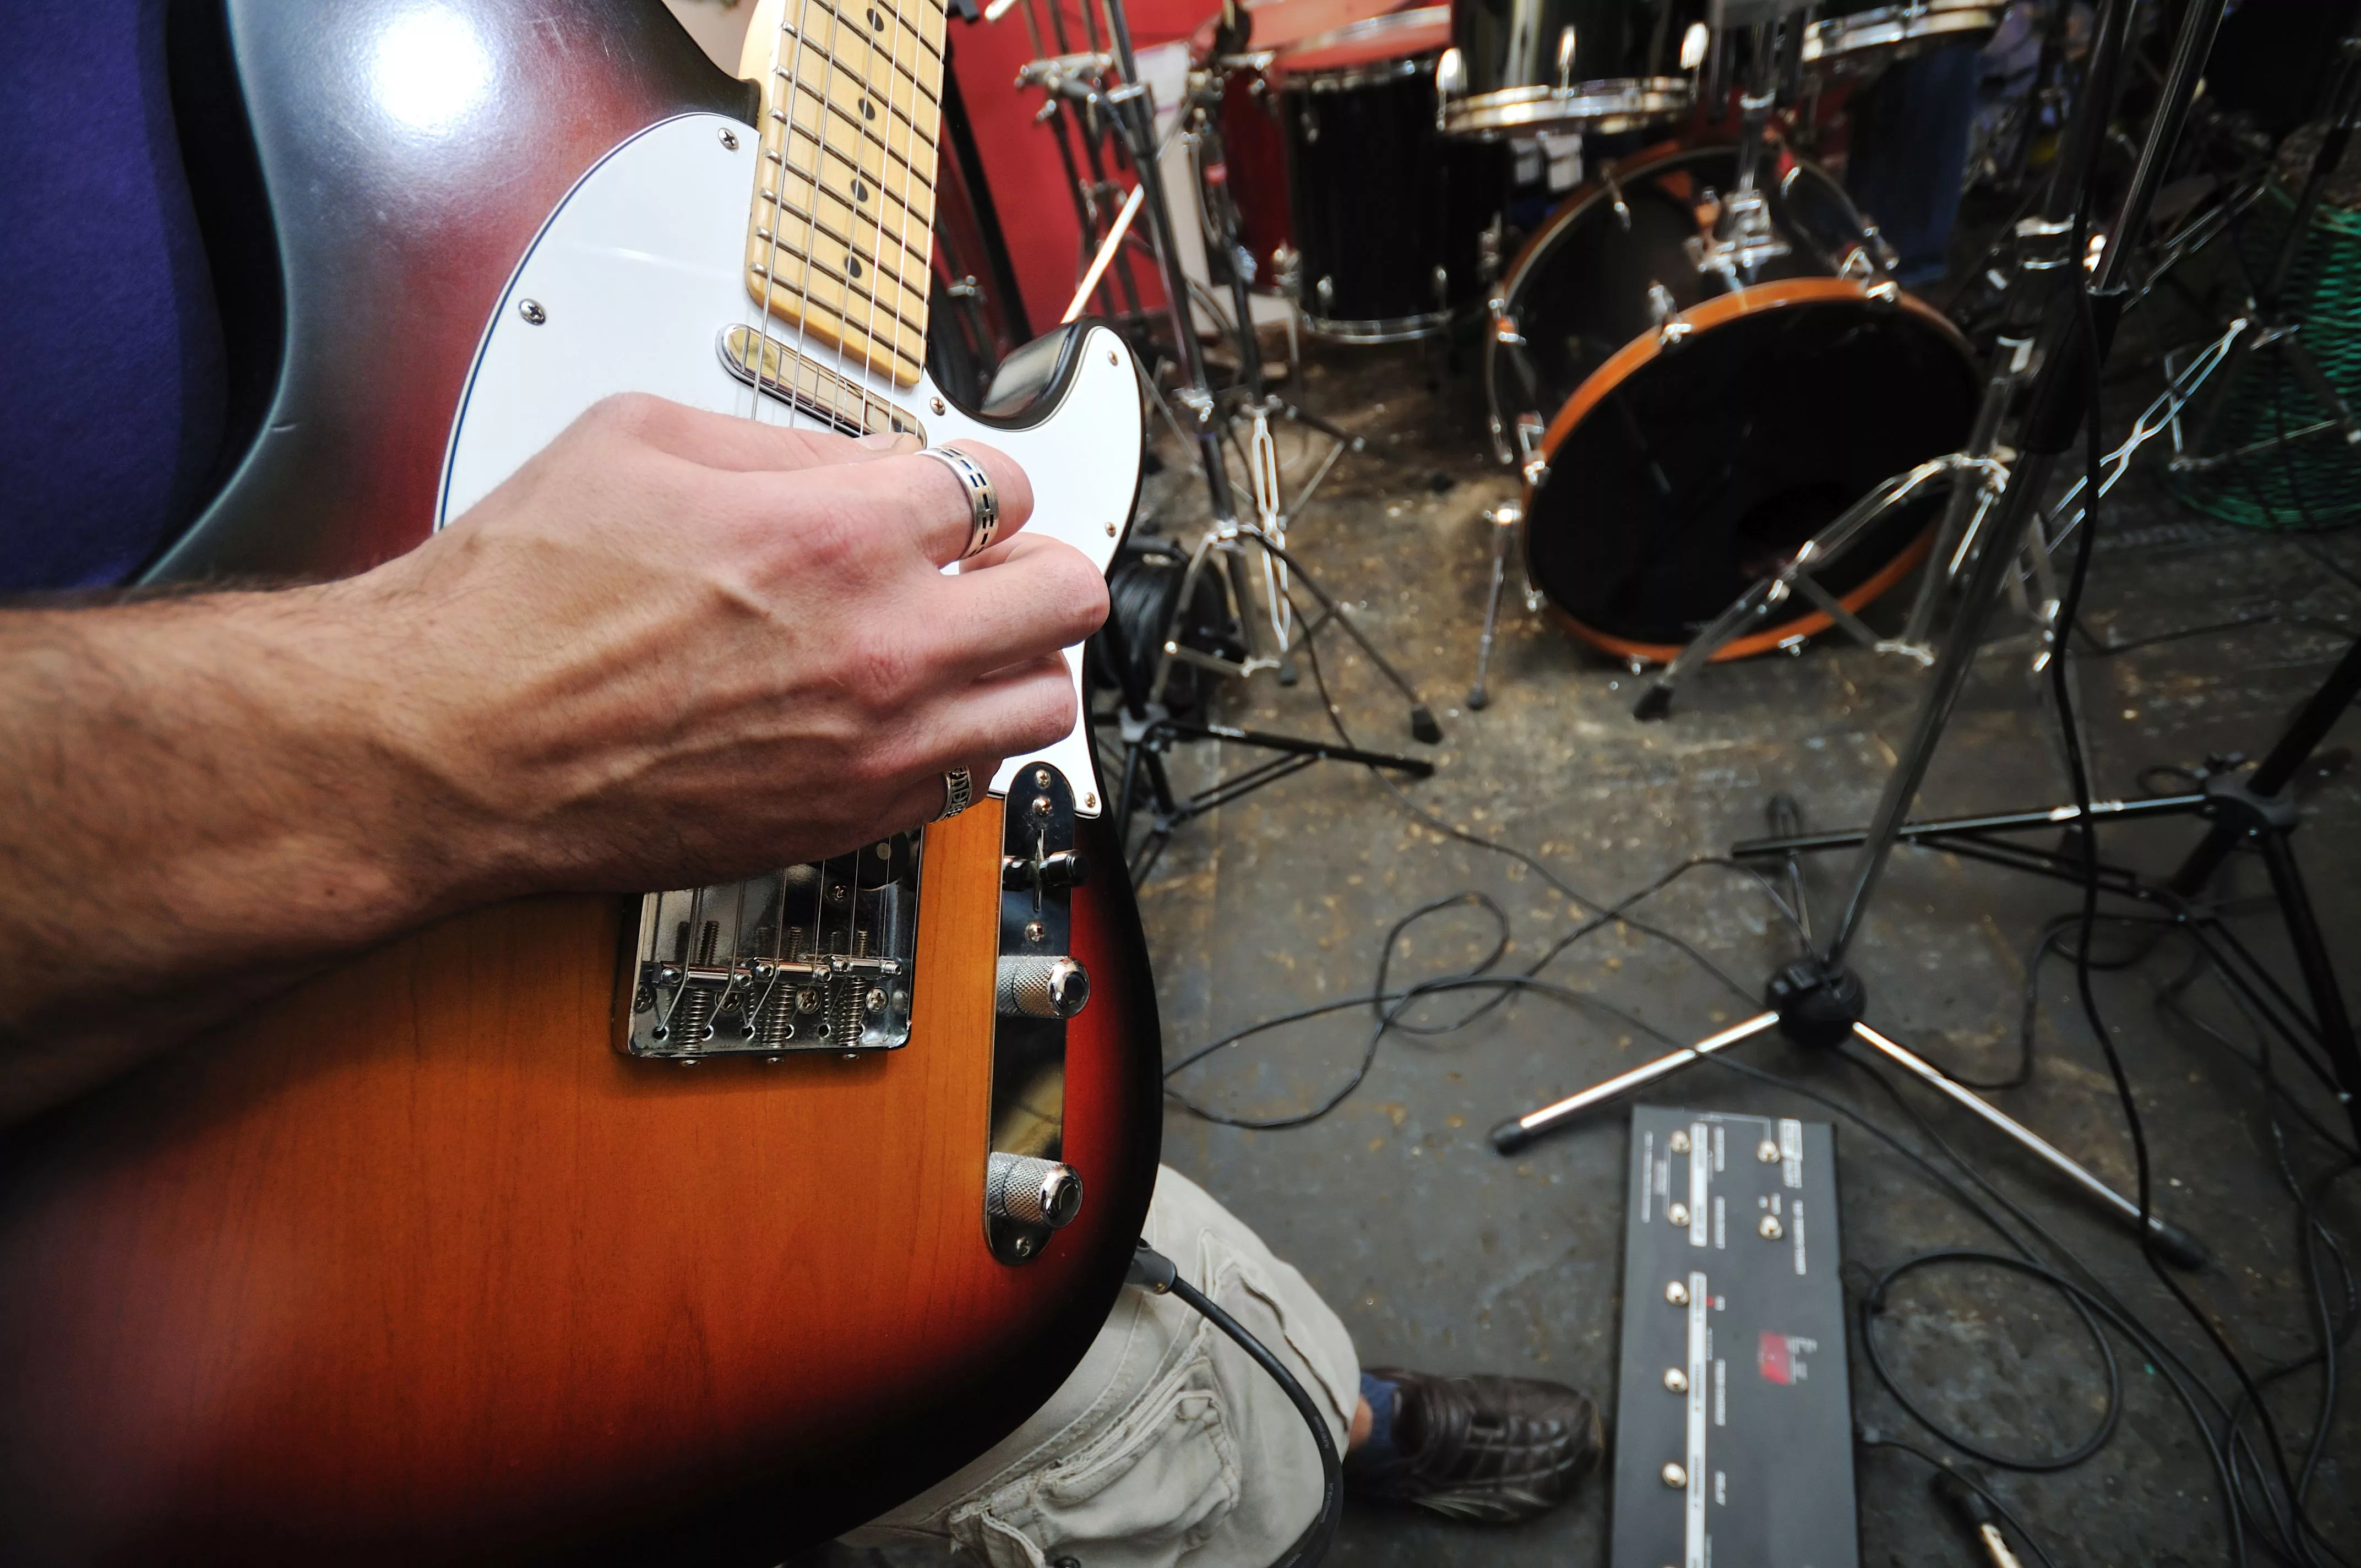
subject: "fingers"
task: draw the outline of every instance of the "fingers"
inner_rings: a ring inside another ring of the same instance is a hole
[[[980,800],[1005,760],[1033,756],[1071,733],[1080,715],[1071,672],[1062,654],[1053,653],[1007,667],[970,685],[955,696],[910,717],[907,732],[909,768],[917,776],[893,791],[884,818],[903,828],[933,818],[943,804],[942,775],[962,765],[972,772],[973,796]]]
[[[968,564],[959,576],[942,578],[934,595],[943,607],[930,618],[945,641],[939,650],[964,675],[976,676],[1074,645],[1096,631],[1107,617],[1108,600],[1104,578],[1081,553],[1057,540],[1020,537]]]
[[[621,433],[669,455],[708,468],[740,472],[790,471],[838,465],[873,463],[917,450],[916,436],[883,434],[853,438],[815,425],[807,416],[798,416],[791,428],[785,408],[765,408],[779,422],[708,411],[649,395],[629,394],[603,400],[577,421],[589,439],[607,439]]]
[[[858,476],[846,475],[847,481],[872,490],[883,514],[901,518],[919,551],[937,566],[950,565],[965,555],[972,535],[974,512],[968,486],[954,466],[929,455],[910,455],[866,465]],[[962,441],[953,447],[983,470],[998,500],[997,540],[1005,540],[1023,525],[1033,510],[1034,498],[1028,477],[1012,457],[982,443]]]

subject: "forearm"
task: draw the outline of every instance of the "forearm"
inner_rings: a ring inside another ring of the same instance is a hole
[[[270,594],[211,595],[99,609],[0,614],[0,773],[16,784],[14,808],[0,818],[0,1124],[55,1102],[322,964],[420,922],[449,905],[481,870],[434,833],[434,787],[402,728],[398,677],[352,625],[368,596],[347,585]]]

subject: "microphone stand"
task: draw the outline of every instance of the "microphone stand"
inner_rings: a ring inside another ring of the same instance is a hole
[[[1282,657],[1333,622],[1345,630],[1378,673],[1407,699],[1412,736],[1430,745],[1442,740],[1441,728],[1413,685],[1388,661],[1336,599],[1313,580],[1265,521],[1241,522],[1221,445],[1227,425],[1220,401],[1210,389],[1160,171],[1152,99],[1139,74],[1123,0],[1104,0],[1108,38],[1122,82],[1103,91],[1080,76],[1065,76],[1050,88],[1109,115],[1140,185],[1172,330],[1182,437],[1194,446],[1209,498],[1213,524],[1192,554],[1162,637],[1156,681],[1144,684],[1127,644],[1129,633],[1113,616],[1100,633],[1123,693],[1116,719],[1127,751],[1115,819],[1124,831],[1143,776],[1154,814],[1150,830],[1128,865],[1135,883],[1148,872],[1178,828],[1231,800],[1322,761],[1342,761],[1424,779],[1434,772],[1428,761],[1300,737],[1175,719],[1159,701],[1173,662],[1189,663],[1236,678],[1279,665]],[[1241,665],[1183,646],[1180,631],[1199,573],[1218,552],[1250,658]],[[1279,620],[1290,587],[1301,586],[1322,608],[1272,659],[1252,658],[1254,614],[1244,554],[1250,543],[1287,574],[1274,577],[1273,620]],[[1214,739],[1274,753],[1271,758],[1183,799],[1173,792],[1161,756],[1173,740]],[[1249,395],[1261,406],[1261,373],[1241,269],[1230,268]],[[1325,426],[1342,442],[1354,439]]]
[[[2128,288],[2130,244],[2109,245],[2091,289],[2089,332],[2077,310],[2053,308],[2041,323],[2020,439],[2021,454],[1994,508],[1990,542],[1969,570],[1951,636],[1935,664],[1911,733],[1889,777],[1872,828],[1848,839],[1861,850],[1843,912],[1819,950],[1783,969],[1767,982],[1763,1012],[1648,1064],[1503,1124],[1490,1136],[1504,1155],[1583,1113],[1773,1028],[1797,1044],[1826,1049],[1857,1039],[2012,1139],[2110,1212],[2138,1228],[2140,1208],[2061,1151],[1865,1021],[1866,988],[1843,964],[1894,846],[1910,835],[1906,820],[2015,562],[2015,551],[1998,545],[2024,537],[2059,455],[2070,449],[2088,408],[2088,379],[2111,346]],[[2190,0],[2176,38],[2170,69],[2113,234],[2122,237],[2145,233],[2156,193],[2195,97],[2200,74],[2224,8],[2224,0]],[[2088,217],[2093,205],[2094,140],[2103,136],[2129,51],[2129,25],[2136,0],[2101,0],[2097,32],[2082,92],[2052,178],[2052,209],[2070,191],[2070,210]],[[2158,1254],[2185,1269],[2203,1266],[2207,1252],[2191,1234],[2151,1213],[2147,1227]],[[1763,853],[1796,844],[1781,839],[1749,847]],[[2348,658],[2361,679],[2361,653]]]

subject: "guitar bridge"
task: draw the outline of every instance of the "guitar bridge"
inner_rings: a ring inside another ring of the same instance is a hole
[[[708,1057],[750,1055],[775,1061],[796,1052],[895,1049],[908,1042],[917,902],[919,837],[913,832],[824,861],[801,864],[747,881],[648,894],[642,899],[631,972],[636,977],[629,1011],[619,1032],[619,1048],[626,1055],[692,1064]]]

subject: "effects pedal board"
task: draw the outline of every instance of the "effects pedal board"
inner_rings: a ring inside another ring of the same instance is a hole
[[[1832,1132],[1828,1124],[1642,1106],[1632,1113],[1610,1561],[1620,1568],[1859,1568],[1859,1549]]]

